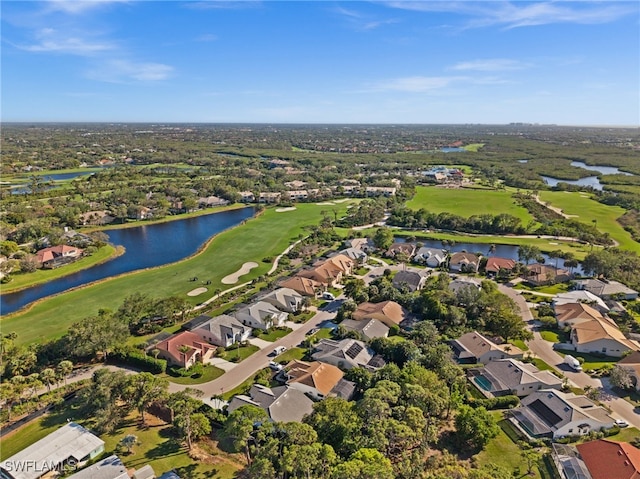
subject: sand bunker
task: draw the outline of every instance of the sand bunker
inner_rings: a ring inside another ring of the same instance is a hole
[[[315,204],[321,206],[326,206],[335,205],[335,203],[331,202],[320,202],[318,203]]]
[[[285,212],[292,211],[296,210],[296,207],[281,207],[283,208],[278,208],[274,211],[279,212]]]
[[[200,288],[196,288],[187,293],[187,296],[194,297],[192,296],[197,296],[206,292],[207,292],[208,289],[204,287],[198,287]]]
[[[342,199],[334,200],[334,203],[343,203],[351,200],[348,198],[344,198]]]
[[[221,281],[224,284],[233,284],[237,283],[240,277],[250,272],[250,270],[259,266],[257,262],[245,262],[239,270],[231,274],[224,277]]]

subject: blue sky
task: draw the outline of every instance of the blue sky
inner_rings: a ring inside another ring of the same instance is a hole
[[[640,125],[640,2],[508,1],[381,1],[377,2],[289,1],[193,1],[187,2],[102,0],[1,1],[2,121],[225,122],[312,123],[499,123],[522,122],[580,125]]]

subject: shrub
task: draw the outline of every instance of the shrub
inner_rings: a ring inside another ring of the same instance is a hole
[[[520,402],[519,398],[514,395],[507,395],[498,397],[483,399],[479,399],[471,398],[470,403],[475,407],[483,406],[488,410],[500,409],[504,409],[516,407]]]
[[[167,366],[167,361],[163,359],[157,359],[146,355],[142,352],[132,349],[122,349],[116,351],[110,356],[109,360],[115,362],[131,365],[145,371],[158,374],[166,372]]]

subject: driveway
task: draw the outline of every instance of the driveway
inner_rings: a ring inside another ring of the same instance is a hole
[[[621,418],[625,420],[631,425],[640,429],[640,415],[636,413],[632,404],[614,395],[607,379],[596,379],[583,372],[574,371],[564,364],[564,358],[553,349],[552,343],[543,340],[537,328],[540,324],[534,320],[527,303],[517,291],[503,285],[499,285],[499,290],[514,300],[520,309],[523,320],[528,324],[529,329],[533,331],[534,338],[526,343],[531,352],[568,378],[575,386],[582,388],[589,386],[596,388],[601,388],[606,392],[605,397],[601,400],[604,405],[611,409],[613,418]]]

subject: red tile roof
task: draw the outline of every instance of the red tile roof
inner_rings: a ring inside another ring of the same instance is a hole
[[[193,356],[199,353],[202,355],[211,349],[216,349],[216,346],[210,344],[205,341],[198,335],[189,331],[185,331],[174,335],[158,343],[155,347],[159,350],[168,352],[177,362],[183,365],[187,364]],[[179,351],[185,345],[186,352]]]
[[[593,479],[640,479],[640,450],[628,443],[603,439],[580,444],[576,446]]]
[[[501,268],[510,271],[515,267],[516,263],[513,259],[496,257],[489,257],[485,269],[488,272],[493,272],[497,273]]]

